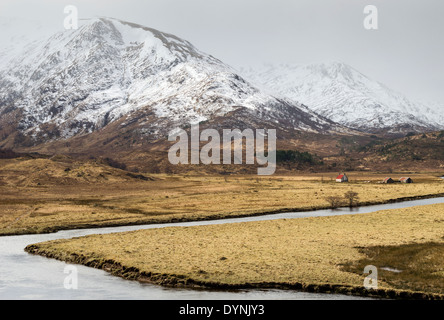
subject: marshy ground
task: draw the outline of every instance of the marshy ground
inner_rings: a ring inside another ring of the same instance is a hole
[[[406,175],[411,176],[415,184],[400,184],[384,185],[379,183],[387,175],[382,173],[357,172],[348,174],[352,182],[342,184],[334,182],[337,173],[324,173],[262,177],[250,175],[223,176],[190,174],[186,175],[148,174],[132,173],[95,162],[79,162],[64,158],[53,159],[22,159],[0,160],[0,235],[49,232],[63,229],[201,220],[253,215],[266,213],[318,209],[331,207],[328,197],[342,197],[347,191],[354,191],[359,195],[359,205],[383,203],[388,201],[444,194],[444,180],[440,179],[438,173],[391,173],[394,179]]]
[[[168,285],[207,286],[220,288],[243,287],[275,287],[351,293],[362,293],[363,269],[369,263],[378,267],[381,293],[390,297],[422,292],[443,296],[443,240],[444,204],[355,215],[268,221],[194,227],[176,227],[62,240],[30,246],[27,251],[105,269],[123,277]],[[79,162],[66,157],[43,158],[20,158],[0,161],[0,235],[49,232],[65,229],[216,219],[280,212],[312,210],[331,207],[329,197],[343,198],[345,193],[352,191],[358,194],[358,206],[442,195],[444,191],[442,173],[422,173],[400,172],[385,173],[349,172],[350,183],[334,182],[337,173],[312,173],[263,177],[252,175],[164,174],[149,174],[128,172],[96,160]],[[380,184],[387,175],[396,180],[403,176],[411,176],[415,184]]]
[[[104,269],[125,278],[167,285],[192,286],[198,285],[216,288],[289,288],[318,291],[360,294],[372,294],[392,298],[444,298],[444,204],[386,210],[367,214],[265,221],[189,227],[175,227],[102,235],[95,235],[67,240],[54,241],[28,246],[27,251],[62,260]],[[367,264],[378,267],[378,279],[379,291],[363,291],[364,268]]]

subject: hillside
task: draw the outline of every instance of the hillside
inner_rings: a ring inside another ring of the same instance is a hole
[[[149,176],[123,170],[122,165],[114,160],[107,158],[95,159],[87,161],[79,161],[66,156],[40,157],[36,158],[25,156],[24,157],[13,159],[4,159],[0,160],[0,185],[7,187],[26,187],[49,186],[70,186],[96,184],[121,183],[145,181],[150,181],[155,179]]]
[[[384,158],[384,160],[389,161],[409,160],[416,161],[437,160],[444,161],[444,131],[439,131],[435,132],[420,134],[409,134],[405,137],[394,140],[387,140],[375,141],[360,148],[359,151],[374,154],[377,156]]]

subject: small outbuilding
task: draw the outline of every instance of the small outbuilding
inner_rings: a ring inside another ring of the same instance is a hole
[[[395,182],[391,177],[386,177],[383,181],[384,184],[391,184]]]
[[[401,183],[413,183],[413,180],[409,177],[402,177],[400,180]]]
[[[336,182],[341,182],[339,183],[348,182],[348,178],[346,174],[345,173],[343,174],[339,174],[336,179]]]

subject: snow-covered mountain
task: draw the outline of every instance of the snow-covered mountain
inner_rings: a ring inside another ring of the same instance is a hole
[[[8,140],[15,131],[19,131],[21,139],[15,139],[16,143],[31,137],[35,143],[64,139],[97,131],[118,120],[128,123],[136,121],[148,134],[160,136],[175,126],[206,120],[226,115],[240,108],[245,110],[244,115],[255,119],[256,123],[262,120],[292,128],[317,132],[345,129],[313,112],[297,102],[266,93],[247,82],[230,67],[213,57],[200,51],[187,41],[172,35],[139,25],[110,18],[98,18],[84,21],[79,29],[59,32],[48,38],[28,43],[19,50],[15,47],[14,54],[4,54],[0,69],[0,141]],[[148,124],[143,117],[149,115],[151,120]],[[159,120],[152,122],[152,116]]]
[[[260,68],[242,69],[240,73],[247,79],[271,91],[301,102],[317,113],[336,122],[352,128],[368,132],[386,131],[395,133],[399,132],[436,130],[444,128],[444,106],[430,105],[409,100],[405,96],[390,89],[384,85],[367,77],[353,68],[343,63],[334,62],[305,65],[265,65]]]

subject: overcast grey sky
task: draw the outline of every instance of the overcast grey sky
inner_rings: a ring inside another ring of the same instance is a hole
[[[209,53],[235,68],[265,63],[289,63],[304,64],[313,62],[334,61],[345,62],[365,74],[414,99],[437,101],[444,105],[444,1],[440,0],[212,0],[71,0],[0,0],[0,16],[28,18],[62,26],[65,16],[63,12],[65,5],[77,5],[80,18],[106,16],[134,22],[174,34],[191,42],[200,50]],[[369,4],[376,5],[379,13],[379,30],[367,30],[363,28],[364,7]]]

